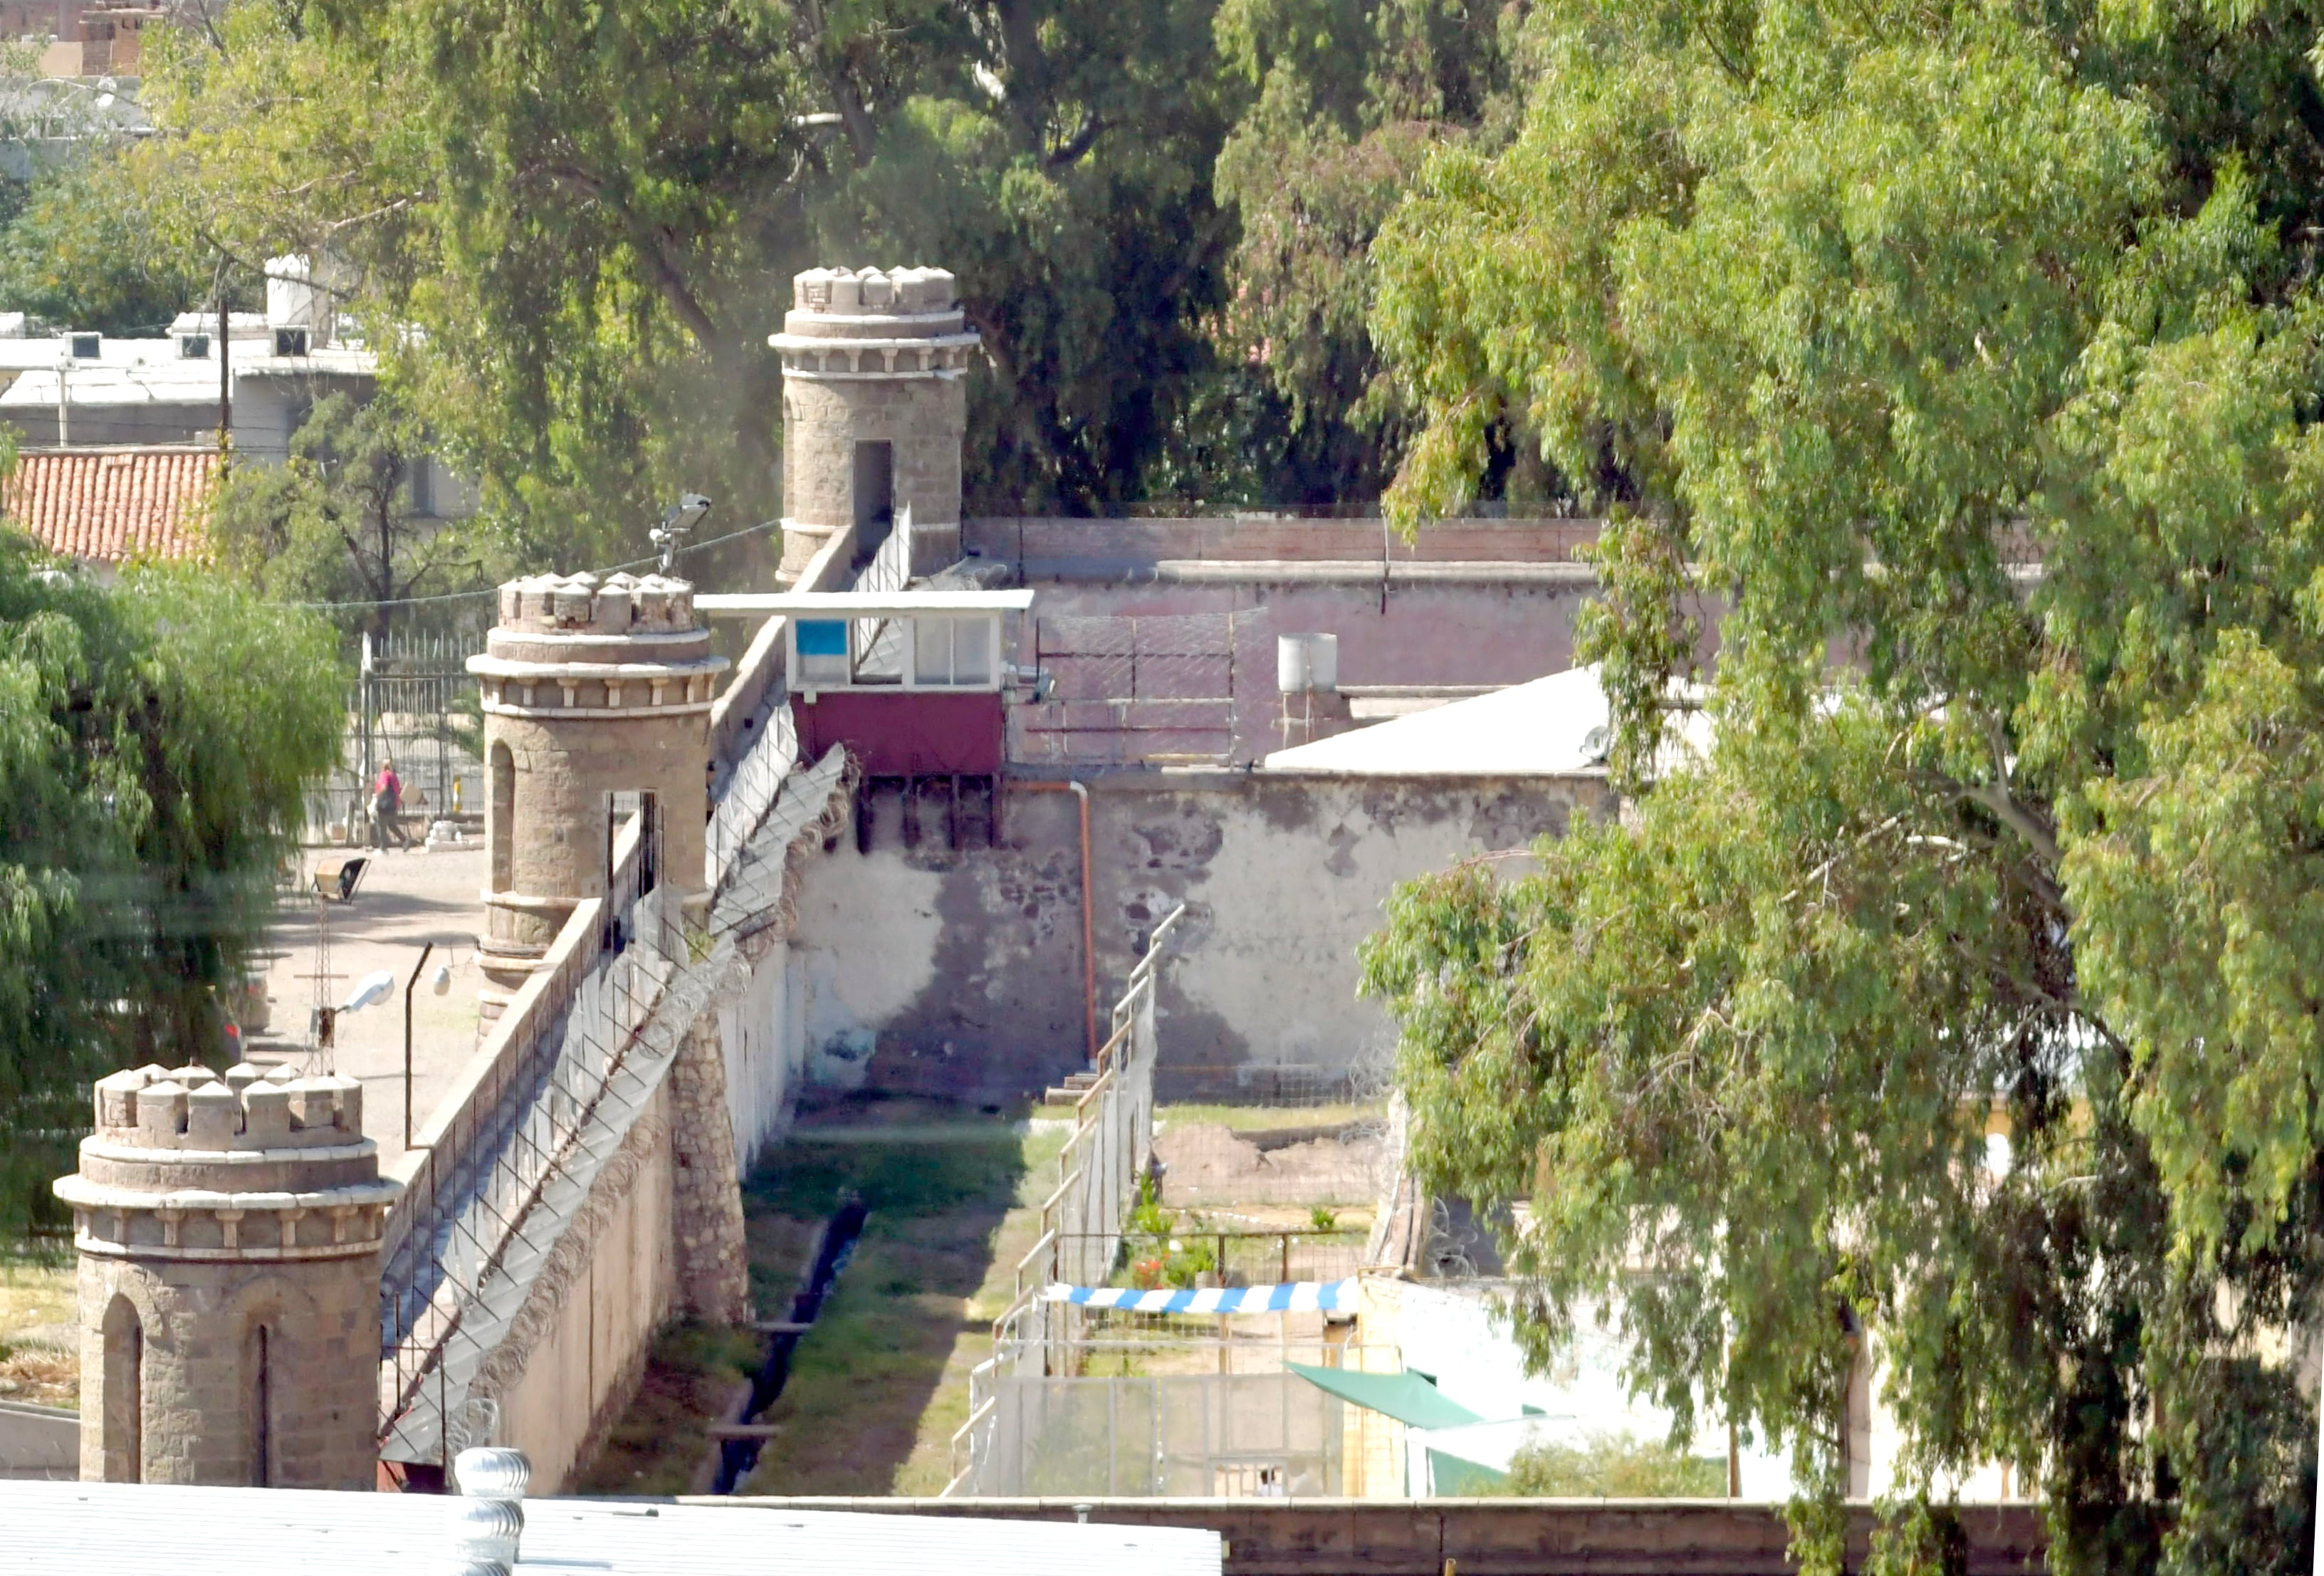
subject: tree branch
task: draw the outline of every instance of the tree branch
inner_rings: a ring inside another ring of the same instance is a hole
[[[658,287],[667,301],[705,350],[715,355],[722,348],[722,337],[716,326],[687,283],[683,272],[683,256],[674,235],[665,226],[655,226],[641,238],[648,243],[642,249]]]
[[[1976,714],[1993,760],[1994,779],[1990,783],[1964,788],[1963,792],[1971,801],[1979,804],[2027,843],[2054,871],[2061,860],[2054,832],[2015,798],[2009,787],[2010,773],[2007,741],[1999,720],[1979,710]]]
[[[572,187],[589,198],[615,211],[622,221],[656,289],[704,349],[715,354],[724,342],[716,326],[689,286],[685,274],[684,257],[674,234],[666,226],[648,225],[611,195],[604,181],[572,165],[560,165],[547,172],[550,180]]]
[[[1070,139],[1059,146],[1047,156],[1046,163],[1049,170],[1063,169],[1074,163],[1087,154],[1098,138],[1110,125],[1096,111],[1090,111],[1085,115],[1082,125]]]

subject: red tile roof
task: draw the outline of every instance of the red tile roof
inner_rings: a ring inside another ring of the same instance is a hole
[[[182,558],[198,555],[206,545],[202,527],[217,481],[218,455],[213,448],[144,447],[23,453],[0,492],[0,504],[9,523],[27,530],[52,551],[84,560],[117,564],[132,557]]]

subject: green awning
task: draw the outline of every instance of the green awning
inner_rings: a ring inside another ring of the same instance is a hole
[[[1482,1421],[1480,1416],[1443,1396],[1432,1382],[1409,1370],[1390,1374],[1370,1373],[1286,1362],[1286,1367],[1333,1396],[1418,1428],[1441,1428]]]
[[[1432,1448],[1428,1452],[1434,1494],[1459,1498],[1492,1495],[1502,1490],[1509,1474],[1505,1471]]]

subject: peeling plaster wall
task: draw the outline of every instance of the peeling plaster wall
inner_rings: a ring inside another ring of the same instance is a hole
[[[1517,848],[1609,803],[1600,779],[1448,780],[1312,778],[1225,773],[1121,773],[1091,779],[1100,1031],[1151,926],[1183,899],[1190,912],[1175,935],[1158,999],[1165,1093],[1228,1092],[1274,1068],[1349,1068],[1385,1050],[1391,1034],[1380,1008],[1357,998],[1356,945],[1379,925],[1392,885],[1480,851]],[[946,849],[939,834],[905,849],[898,801],[876,799],[872,853],[859,855],[852,840],[807,866],[797,907],[808,1082],[994,1101],[1037,1091],[1084,1062],[1077,833],[1073,797],[1014,790],[1007,794],[1001,848]]]

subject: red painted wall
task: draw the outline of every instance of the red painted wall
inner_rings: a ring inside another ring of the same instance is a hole
[[[835,743],[846,743],[870,776],[991,775],[1003,770],[1005,730],[1001,697],[994,692],[953,693],[897,690],[823,691],[812,705],[798,696],[791,700],[804,760],[816,760]]]

